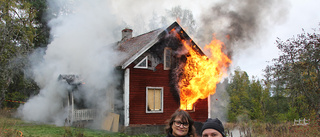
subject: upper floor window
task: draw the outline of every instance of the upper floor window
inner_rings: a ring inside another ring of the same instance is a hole
[[[167,46],[164,50],[164,70],[169,70],[171,68],[172,62],[172,49],[168,47]]]
[[[133,67],[135,68],[148,68],[148,56],[145,57],[145,58],[141,60],[138,64]]]

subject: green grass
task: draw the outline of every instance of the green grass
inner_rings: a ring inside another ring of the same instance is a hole
[[[144,134],[138,135],[128,135],[124,133],[116,132],[118,133],[111,132],[104,130],[97,130],[85,128],[64,126],[62,127],[46,124],[41,124],[33,122],[27,122],[17,118],[12,118],[12,117],[16,110],[14,109],[0,109],[0,137],[18,137],[22,135],[22,136],[27,137],[162,137],[165,135],[148,135]]]
[[[54,125],[41,124],[31,123],[25,122],[19,119],[11,118],[0,116],[0,136],[20,136],[21,134],[24,136],[39,137],[37,136],[45,137],[68,136],[101,136],[105,137],[112,136],[126,136],[119,133],[114,133],[105,131],[88,129],[84,128],[66,127],[58,127]]]
[[[138,135],[130,136],[123,133],[116,133],[103,130],[96,130],[84,128],[68,127],[59,127],[54,125],[42,124],[34,123],[30,122],[26,122],[16,118],[11,118],[7,116],[1,115],[4,113],[0,113],[0,136],[3,137],[21,136],[21,135],[25,137],[146,137],[150,135]],[[162,136],[164,135],[160,135],[158,136]],[[155,137],[157,136],[152,136]]]

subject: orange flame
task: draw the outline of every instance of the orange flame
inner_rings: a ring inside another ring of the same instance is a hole
[[[214,37],[210,44],[205,46],[205,51],[209,50],[211,54],[211,57],[201,55],[192,48],[193,46],[189,44],[189,42],[182,40],[183,45],[188,49],[189,53],[186,63],[184,67],[184,71],[178,85],[180,90],[180,108],[186,110],[193,110],[193,104],[199,99],[203,99],[207,98],[211,94],[215,94],[216,84],[219,83],[223,76],[226,72],[228,67],[231,62],[227,55],[224,54],[221,49],[224,43],[220,41]]]

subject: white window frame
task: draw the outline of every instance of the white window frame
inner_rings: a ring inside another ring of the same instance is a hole
[[[165,46],[163,55],[164,57],[164,63],[163,61],[164,70],[170,70],[170,67],[167,67],[166,66],[167,58],[166,54],[170,49],[171,54],[170,55],[170,66],[172,65],[172,49],[170,47],[166,47]]]
[[[147,69],[148,67],[148,56],[146,56],[146,57],[142,59],[139,63],[134,66],[134,68],[138,68]],[[143,62],[146,61],[146,66],[138,66]]]
[[[146,113],[163,113],[163,99],[164,101],[163,96],[163,87],[148,87],[150,86],[146,87]],[[161,102],[161,110],[159,111],[156,110],[152,111],[148,111],[148,89],[160,89],[161,91],[161,100],[160,98]]]

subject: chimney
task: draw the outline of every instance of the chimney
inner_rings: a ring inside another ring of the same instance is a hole
[[[126,28],[122,30],[122,37],[121,41],[127,40],[131,38],[132,38],[132,34],[133,30],[128,28]]]

